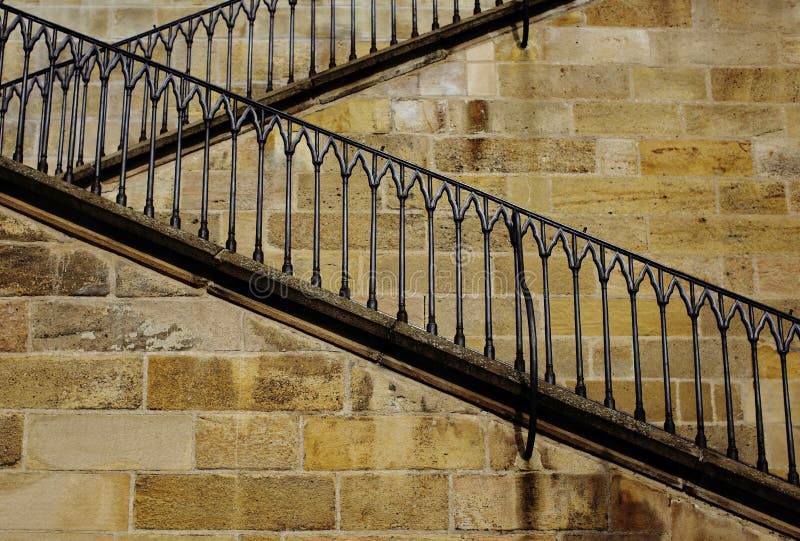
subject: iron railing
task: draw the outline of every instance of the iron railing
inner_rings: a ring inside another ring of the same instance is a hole
[[[178,226],[196,218],[200,238],[223,241],[228,250],[237,251],[248,237],[247,251],[257,261],[280,265],[284,273],[306,276],[313,286],[330,288],[373,309],[392,310],[398,320],[424,327],[430,333],[452,335],[454,342],[530,371],[534,392],[538,374],[550,383],[568,385],[578,394],[690,438],[700,447],[711,445],[768,473],[767,452],[779,448],[786,461],[779,469],[793,484],[798,484],[791,408],[789,358],[800,339],[800,319],[588,235],[445,176],[334,133],[187,74],[36,18],[4,5],[0,41],[0,81],[19,79],[19,92],[5,88],[0,111],[0,153],[39,169],[55,156],[57,172],[86,160],[96,168],[91,190],[125,205],[141,205],[144,214]],[[136,172],[126,167],[130,137],[145,125],[150,160]],[[204,137],[196,155],[185,156],[182,131],[189,110],[202,119]],[[154,156],[159,114],[177,143],[170,163],[159,165]],[[118,176],[103,183],[99,165],[107,146],[118,144],[122,158]],[[706,428],[717,409],[723,434],[710,444]],[[212,126],[225,125],[227,144],[212,145]],[[674,393],[692,395],[692,408],[676,411]],[[623,363],[615,351],[623,335],[632,358]],[[771,392],[763,393],[760,371],[769,367]],[[44,79],[30,79],[29,74],[43,67],[48,71]],[[593,361],[591,332],[599,343],[596,367]],[[766,441],[777,423],[785,437]],[[557,349],[566,343],[575,353],[563,356]],[[719,379],[720,395],[705,386]],[[142,121],[135,112],[141,106],[150,118]],[[225,219],[215,232],[213,217]],[[689,390],[674,387],[684,378]],[[709,405],[710,398],[719,398],[722,405]],[[196,208],[185,201],[196,195]],[[630,407],[619,399],[628,393]]]

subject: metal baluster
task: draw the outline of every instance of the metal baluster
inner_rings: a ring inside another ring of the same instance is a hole
[[[247,98],[252,98],[252,85],[253,63],[254,33],[254,25],[256,14],[256,10],[251,1],[251,10],[247,13],[248,25],[248,38],[247,61],[246,86],[246,94]]]
[[[331,0],[330,5],[330,47],[330,55],[329,68],[332,68],[336,66],[335,51],[336,46],[335,41],[335,0]]]
[[[396,4],[396,0],[391,0],[390,6],[391,8],[391,32],[390,45],[394,45],[397,44],[397,33],[396,29],[397,23]]]
[[[600,257],[602,270],[599,271],[599,276],[601,288],[602,317],[603,325],[604,367],[605,391],[604,405],[615,410],[615,401],[613,397],[612,374],[611,356],[610,335],[608,306],[608,283],[610,272],[606,267],[605,246],[600,246]]]
[[[239,129],[234,125],[231,134],[231,161],[230,184],[229,216],[228,225],[228,235],[225,246],[227,250],[235,253],[237,246],[235,238],[235,232],[236,210],[237,177],[236,173],[237,169],[237,144]],[[237,108],[235,104],[232,110],[236,111]]]
[[[377,51],[376,42],[376,0],[371,0],[370,4],[371,8],[371,44],[369,52],[373,53]]]
[[[351,43],[350,50],[349,60],[354,60],[357,58],[356,53],[356,31],[355,4],[355,0],[351,0],[350,9],[350,39]]]
[[[142,105],[141,133],[140,132],[139,142],[144,142],[147,138],[147,106],[149,93],[149,85],[145,84]],[[151,59],[148,55],[151,47],[152,39],[152,34],[148,35],[147,44],[147,48],[145,52],[145,58]]]
[[[266,89],[268,92],[273,90],[273,79],[274,57],[274,31],[275,9],[275,4],[268,4],[269,18],[269,30],[268,53],[268,76],[267,87]]]
[[[547,249],[546,244],[547,244],[545,224],[540,221],[540,228],[542,243],[539,250],[539,255],[541,259],[542,267],[543,303],[544,321],[545,345],[545,358],[546,362],[545,379],[548,383],[555,384],[555,377],[553,365],[551,329],[551,312],[550,301],[549,278],[549,268],[548,264],[551,253]]]
[[[68,68],[65,69],[61,78],[61,91],[62,95],[61,104],[60,125],[57,152],[57,162],[54,174],[59,175],[63,173],[63,156],[65,137],[65,133],[67,126],[66,120],[67,110],[67,99],[69,88]],[[2,133],[0,133],[0,139],[2,139]],[[0,124],[2,124],[2,120],[0,120]]]
[[[481,11],[480,0],[475,0],[473,12],[473,14],[477,15],[477,14],[481,13]]]
[[[163,94],[163,98],[164,104],[163,103],[162,121],[160,130],[160,134],[167,133],[168,129],[169,101],[169,92],[165,90]],[[171,67],[172,50],[172,46],[166,46],[166,58],[167,66]]]
[[[670,433],[675,433],[675,427],[673,418],[670,382],[670,373],[667,337],[666,309],[667,303],[663,281],[663,270],[658,268],[658,287],[657,296],[660,315],[662,350],[662,362],[665,408],[665,417],[664,430]]]
[[[459,8],[459,1],[457,0],[453,0],[454,4],[453,22],[454,23],[460,22],[461,18],[460,19]]]
[[[377,263],[377,189],[378,185],[377,172],[377,154],[373,153],[372,158],[372,170],[370,176],[369,182],[371,202],[370,207],[370,239],[369,268],[369,287],[367,307],[377,311],[376,284],[377,273],[376,269]]]
[[[418,37],[419,33],[418,32],[418,13],[417,0],[412,0],[412,25],[411,38]]]
[[[579,276],[581,265],[577,248],[577,239],[575,234],[571,235],[571,255],[569,259],[569,266],[572,273],[573,297],[574,324],[576,355],[576,384],[575,391],[578,396],[586,397],[586,388],[584,378],[584,366],[582,336],[580,308],[580,297]]]
[[[227,29],[227,48],[226,71],[226,78],[225,89],[229,91],[231,90],[232,71],[232,59],[233,37],[233,33],[232,6],[229,6],[229,19],[226,23]],[[209,78],[207,82],[211,82]]]
[[[313,263],[312,275],[310,283],[316,287],[321,287],[322,284],[320,270],[320,240],[321,184],[320,173],[322,162],[319,156],[321,150],[320,145],[319,131],[314,131],[314,158],[313,162],[314,168],[314,208],[313,241]]]
[[[154,208],[153,201],[154,197],[156,136],[156,126],[158,106],[159,99],[157,94],[159,75],[159,70],[156,68],[153,81],[153,87],[150,93],[151,99],[150,140],[149,144],[150,148],[147,178],[146,197],[146,201],[144,209],[144,214],[149,217],[154,218]]]
[[[180,229],[181,225],[180,210],[180,196],[181,184],[183,131],[184,119],[188,115],[184,111],[189,108],[182,103],[184,99],[182,91],[179,103],[177,125],[177,138],[176,142],[177,146],[175,157],[174,182],[173,189],[173,207],[170,219],[170,226]]]
[[[755,329],[756,325],[753,306],[749,304],[748,309],[748,316],[750,329],[748,329],[748,338],[751,348],[751,362],[753,374],[753,383],[755,407],[756,418],[757,454],[757,470],[764,472],[768,472],[768,464],[765,451],[765,441],[763,419],[762,399],[761,396],[757,346],[758,340]]]
[[[432,30],[436,30],[440,27],[438,17],[438,0],[432,0],[432,13],[433,17],[432,24]]]
[[[725,318],[724,300],[722,294],[718,293],[718,300],[719,310],[721,315],[717,322],[721,340],[724,384],[726,412],[727,434],[727,445],[726,456],[734,460],[738,460],[738,450],[736,446],[731,385],[730,369],[728,352],[727,333],[729,326]]]
[[[695,288],[695,284],[690,282],[690,295],[691,309],[689,313],[692,325],[694,376],[696,407],[697,433],[695,439],[695,444],[702,448],[707,447],[707,440],[704,428],[704,410],[702,388],[702,379],[700,361],[699,341],[698,332],[698,321],[700,306],[696,306]]]
[[[213,38],[215,26],[210,26],[207,30],[207,36],[206,59],[206,76],[205,80],[209,82],[211,81],[212,58]]]
[[[292,249],[292,164],[294,149],[292,141],[292,122],[287,120],[287,140],[285,146],[286,165],[285,198],[285,225],[284,248],[284,259],[281,271],[289,275],[293,274],[293,269],[291,253]]]
[[[23,75],[21,85],[20,103],[19,108],[17,130],[16,144],[12,159],[18,162],[23,162],[23,156],[24,135],[25,127],[25,118],[27,106],[28,92],[28,80],[30,64],[30,57],[34,44],[31,38],[32,28],[32,20],[28,19],[27,30],[23,35],[23,49],[24,53],[23,68]]]
[[[637,295],[639,291],[639,287],[634,271],[633,257],[628,255],[628,267],[630,279],[628,286],[628,290],[631,308],[632,347],[635,390],[635,403],[634,418],[639,421],[646,422],[646,414],[643,403],[641,364],[638,323]]]
[[[800,485],[800,478],[797,471],[794,443],[791,408],[788,383],[787,366],[787,354],[789,350],[788,344],[784,343],[780,345],[781,376],[782,380],[787,445],[788,465],[788,474],[787,479],[791,484]],[[783,326],[783,321],[780,317],[778,320],[778,332],[781,337],[781,341],[784,341]]]
[[[289,70],[288,83],[292,83],[294,80],[294,51],[295,41],[294,37],[295,33],[295,11],[297,0],[289,0],[290,10],[290,29],[289,27],[290,34],[289,57]]]
[[[99,195],[102,193],[101,180],[101,170],[102,158],[104,154],[104,145],[108,100],[108,75],[105,71],[108,61],[108,49],[104,50],[104,63],[99,66],[101,89],[100,103],[98,117],[98,127],[96,143],[95,166],[95,173],[91,188],[92,193]]]
[[[87,106],[88,86],[90,74],[87,66],[87,74],[82,75],[83,85],[83,92],[81,96],[82,102],[81,107],[79,139],[78,144],[78,153],[75,165],[78,166],[84,166],[85,135],[87,120]]]
[[[263,192],[264,178],[264,168],[263,164],[264,158],[264,148],[266,140],[266,135],[258,137],[258,153],[257,176],[257,192],[255,234],[255,243],[253,255],[253,259],[259,263],[263,263],[264,259],[262,244],[262,232],[263,210],[264,196]],[[262,121],[259,125],[263,125]]]
[[[43,107],[43,119],[40,142],[40,153],[38,166],[38,170],[47,173],[48,169],[48,165],[47,161],[52,108],[52,97],[55,74],[55,67],[58,57],[55,51],[55,45],[57,41],[58,30],[53,30],[53,44],[50,48],[49,55],[49,70],[46,80],[47,81]]]
[[[485,338],[484,355],[490,358],[495,358],[495,349],[493,341],[492,302],[492,281],[490,251],[490,235],[491,231],[488,227],[489,216],[488,211],[488,201],[485,196],[483,199],[483,212],[487,225],[482,228],[483,236],[484,260],[484,297],[485,319]]]
[[[522,249],[523,239],[517,211],[514,210],[512,228],[510,232],[514,256],[515,298],[515,342],[516,354],[514,367],[519,371],[524,371],[525,367],[524,355],[523,350],[524,346],[522,330],[521,284],[522,254]]]
[[[454,337],[454,341],[457,345],[464,346],[465,344],[463,313],[463,279],[462,256],[462,227],[463,217],[461,207],[461,190],[460,186],[456,185],[455,192],[455,214],[454,218],[455,226],[455,254],[456,276],[456,332]]]
[[[208,217],[208,201],[209,179],[210,145],[211,118],[206,116],[211,113],[206,113],[204,120],[204,148],[201,195],[201,208],[200,227],[198,231],[198,236],[205,240],[209,240]],[[206,104],[210,107],[210,91],[206,88]]]
[[[403,322],[408,322],[408,317],[406,309],[406,287],[405,283],[406,279],[405,250],[405,227],[406,223],[405,210],[406,201],[405,186],[405,170],[403,165],[400,165],[400,183],[402,190],[399,200],[399,231],[398,246],[399,250],[398,261],[399,272],[398,283],[398,307],[397,320]]]
[[[315,63],[316,65],[316,0],[311,0],[310,29],[310,57],[309,78],[316,74]]]
[[[426,200],[426,204],[428,231],[428,320],[426,324],[426,331],[434,335],[438,334],[438,327],[435,316],[435,248],[434,225],[434,213],[436,208],[433,199],[434,197],[432,189],[432,178],[430,174],[427,177],[427,186],[428,200]]]
[[[190,23],[189,28],[189,36],[192,36],[192,37],[187,38],[187,54],[186,75],[191,77],[192,49],[193,43],[193,31]],[[188,81],[182,80],[181,96],[185,96],[188,92]],[[185,124],[189,122],[188,116],[189,112],[189,106],[184,109],[184,114],[183,123]]]
[[[129,78],[134,70],[130,69],[126,78],[123,96],[123,109],[121,127],[121,133],[122,137],[120,150],[121,154],[120,173],[120,179],[118,191],[116,198],[117,203],[124,206],[127,204],[126,186],[127,170],[127,164],[129,141],[129,134],[131,110],[131,100],[134,87]]]
[[[344,142],[342,151],[344,166],[342,173],[342,255],[341,284],[339,294],[342,297],[350,299],[349,274],[349,234],[348,211],[348,195],[349,171],[347,170],[348,164],[348,145]]]
[[[74,80],[74,85],[70,123],[70,129],[68,141],[67,164],[65,174],[65,181],[71,183],[73,179],[73,159],[75,155],[75,148],[77,133],[78,111],[78,104],[80,92],[80,81],[81,79],[80,66],[76,64],[73,74]],[[83,41],[81,40],[78,47],[78,59],[82,56]]]

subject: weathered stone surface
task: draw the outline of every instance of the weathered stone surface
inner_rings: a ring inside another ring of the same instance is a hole
[[[716,68],[711,70],[712,97],[718,101],[733,101],[774,102],[795,103],[800,101],[800,69],[792,68],[766,67],[764,68]]]
[[[419,91],[422,96],[464,95],[466,88],[466,75],[465,64],[461,62],[440,62],[427,67],[428,68],[419,72]]]
[[[37,356],[33,357],[5,357],[0,360],[0,407],[6,408],[131,409],[139,407],[142,399],[142,359],[128,356],[111,358],[56,358]]]
[[[198,468],[219,469],[293,469],[299,466],[299,439],[300,431],[298,418],[293,415],[265,415],[240,414],[236,415],[201,415],[196,420],[196,460]]]
[[[27,302],[21,301],[0,301],[0,312],[4,323],[0,332],[0,351],[7,352],[16,352],[25,351],[27,347],[28,331],[28,306]]]
[[[421,100],[406,99],[402,100],[393,100],[391,104],[393,128],[399,132],[432,133],[440,132],[444,127],[446,122],[446,102],[438,100]]]
[[[31,296],[54,295],[101,296],[108,294],[109,290],[108,270],[105,264],[88,251],[78,250],[66,252],[55,252],[45,247],[35,246],[10,245],[0,247],[0,294],[7,296],[27,295]]]
[[[164,351],[186,350],[195,348],[207,351],[225,351],[238,349],[241,345],[241,324],[242,312],[237,308],[221,300],[210,298],[206,299],[145,299],[123,302],[87,302],[60,300],[37,302],[32,305],[32,341],[34,350],[130,351],[135,350]]]
[[[625,176],[631,176],[636,174],[638,170],[638,153],[637,142],[629,139],[597,139],[598,173],[602,175]]]
[[[272,352],[323,351],[336,351],[335,347],[323,341],[300,332],[280,323],[261,316],[246,314],[244,322],[244,339],[246,351]]]
[[[481,100],[474,99],[465,101],[457,100],[449,100],[448,107],[449,129],[451,133],[459,134],[489,132],[528,135],[565,135],[569,133],[571,119],[568,106],[562,103],[507,100]]]
[[[491,421],[487,427],[488,435],[487,445],[489,456],[489,464],[493,470],[535,470],[542,469],[542,465],[539,450],[541,446],[540,437],[537,437],[537,444],[530,460],[526,461],[521,456],[527,435],[525,428],[498,421]]]
[[[76,534],[60,533],[49,533],[39,532],[33,533],[19,532],[13,533],[0,533],[0,541],[112,541],[115,539],[113,534],[96,534],[80,533]]]
[[[448,139],[435,141],[433,150],[436,167],[444,170],[458,173],[465,172],[482,172],[489,171],[509,173],[532,171],[572,173],[582,173],[593,172],[595,168],[595,143],[589,140],[553,139],[504,139],[477,138],[473,139]]]
[[[592,3],[585,8],[586,24],[590,25],[610,27],[618,26],[625,27],[687,27],[692,25],[692,0],[665,0],[658,2],[651,0],[606,0],[599,2]]]
[[[116,263],[116,285],[115,294],[119,297],[159,297],[192,296],[202,295],[203,290],[194,288],[150,270],[142,266],[133,264],[119,259]]]
[[[720,181],[718,184],[720,212],[725,213],[748,214],[785,214],[787,209],[786,187],[784,182]]]
[[[192,418],[187,415],[115,415],[93,414],[81,415],[60,414],[56,415],[31,415],[28,420],[27,450],[29,467],[36,469],[86,470],[183,470],[192,468]]]
[[[795,3],[778,0],[766,0],[762,3],[756,4],[743,0],[705,0],[701,2],[696,2],[697,18],[701,24],[713,27],[740,29],[762,28],[778,32],[782,30],[796,31],[797,26],[800,21],[800,11]]]
[[[403,474],[383,474],[343,475],[341,482],[341,528],[352,530],[385,530],[396,529],[419,530],[442,530],[448,528],[448,481],[445,475],[412,475]]]
[[[783,129],[783,120],[780,108],[768,106],[726,105],[684,105],[684,111],[687,135],[694,136],[735,137],[749,137],[780,133]]]
[[[778,46],[775,32],[710,32],[706,30],[688,31],[674,30],[676,31],[650,32],[650,41],[653,63],[660,65],[673,65],[677,66],[698,65],[723,66],[746,66],[771,65],[778,62]]]
[[[606,63],[649,63],[651,54],[650,35],[646,31],[638,29],[610,29],[559,27],[550,27],[545,30],[543,49],[544,59],[553,62],[591,65]]]
[[[714,212],[716,206],[713,182],[706,180],[647,178],[620,179],[616,178],[574,178],[565,177],[552,179],[552,195],[553,207],[564,212],[610,214],[661,214]]]
[[[148,408],[153,409],[262,410],[336,410],[343,406],[343,366],[339,357],[317,353],[272,356],[223,358],[219,357],[202,358],[189,356],[150,356],[148,372]]]
[[[569,99],[580,98],[617,99],[629,97],[629,75],[626,67],[614,65],[588,66],[565,66],[540,64],[528,65],[500,64],[498,68],[499,94],[506,97],[527,98],[558,98]]]
[[[752,172],[751,144],[746,142],[728,141],[685,140],[670,141],[647,140],[639,142],[642,174],[682,176],[749,176]]]
[[[144,533],[132,534],[123,534],[117,534],[117,541],[235,541],[235,536],[222,534],[216,535],[189,534],[185,535],[177,534],[148,534]],[[277,534],[271,538],[265,535],[263,541],[278,541],[279,537]]]
[[[573,110],[576,133],[582,135],[621,135],[644,134],[656,136],[678,135],[681,130],[677,106],[656,104],[617,102],[580,102],[573,105]]]
[[[634,94],[637,98],[644,99],[669,100],[699,100],[707,98],[706,81],[706,70],[701,68],[634,66],[632,70]]]
[[[397,415],[370,417],[312,417],[308,419],[304,428],[305,468],[314,470],[389,469],[477,469],[484,467],[483,433],[473,418],[449,418],[441,416],[415,416]]]
[[[409,412],[462,413],[477,413],[477,408],[446,394],[436,391],[425,385],[389,371],[374,367],[366,363],[360,363],[351,369],[350,378],[352,407],[354,411]]]
[[[50,530],[73,531],[77,530],[102,531],[116,531],[126,529],[128,524],[128,501],[130,489],[130,476],[126,474],[24,473],[0,473],[0,522],[5,529],[20,530]]]
[[[63,235],[49,228],[4,207],[0,207],[0,240],[7,241],[27,242],[50,241],[61,241],[66,239]]]
[[[673,538],[689,538],[701,541],[709,541],[722,538],[745,538],[741,523],[737,520],[730,516],[726,516],[718,511],[714,510],[709,506],[702,506],[682,501],[673,501],[671,505],[672,517],[672,528]]]
[[[671,526],[670,507],[670,499],[667,492],[663,489],[659,490],[650,484],[628,475],[614,474],[611,479],[611,488],[610,529],[617,531],[656,532],[668,532]]]
[[[453,478],[453,510],[456,528],[465,530],[484,529],[550,529],[559,530],[568,529],[595,530],[607,527],[607,517],[608,479],[604,476],[532,472],[523,474],[504,476],[482,475],[458,475]]]
[[[792,140],[781,140],[760,139],[754,142],[753,150],[755,167],[755,171],[757,175],[779,180],[796,179],[800,173],[800,142]]]
[[[22,456],[23,426],[23,419],[22,415],[5,414],[0,416],[0,467],[10,467],[16,465],[20,460]]]
[[[332,475],[212,475],[197,474],[193,475],[142,475],[137,477],[134,506],[134,527],[141,529],[186,529],[190,530],[239,529],[253,530],[316,529],[332,529],[335,524],[334,480]]]
[[[384,133],[390,130],[391,115],[388,100],[384,98],[371,98],[351,97],[343,100],[339,100],[317,111],[303,115],[306,120],[320,126],[337,133]]]

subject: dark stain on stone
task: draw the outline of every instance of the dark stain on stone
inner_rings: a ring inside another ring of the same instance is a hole
[[[468,131],[473,132],[480,132],[485,131],[488,123],[488,103],[484,100],[472,100],[467,103]]]

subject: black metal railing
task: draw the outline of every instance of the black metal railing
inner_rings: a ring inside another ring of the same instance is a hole
[[[0,109],[0,153],[44,171],[54,159],[57,172],[68,171],[85,162],[96,168],[90,191],[142,209],[144,214],[180,227],[195,221],[198,235],[298,276],[410,323],[501,360],[555,384],[683,436],[768,472],[768,451],[781,465],[775,470],[798,485],[791,407],[800,319],[588,235],[425,168],[318,127],[187,74],[47,22],[3,5],[0,38],[0,81],[19,79],[19,92],[6,85]],[[131,137],[142,132],[150,150],[148,161],[133,171],[127,164]],[[190,110],[203,126],[197,153],[186,156],[183,130]],[[159,117],[177,144],[169,162],[155,160]],[[106,147],[118,145],[121,157],[117,176],[105,183],[99,172]],[[226,130],[225,143],[214,145],[212,127]],[[29,74],[45,67],[45,79],[30,79]]]

